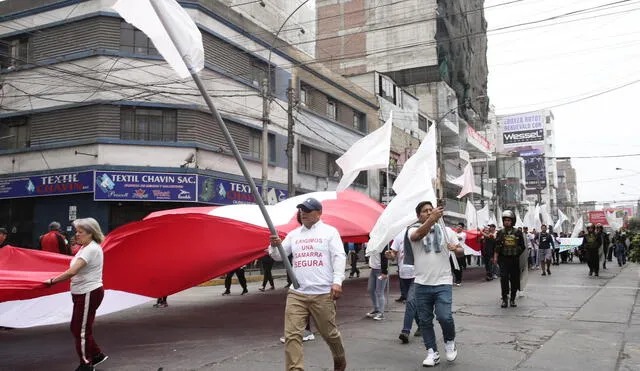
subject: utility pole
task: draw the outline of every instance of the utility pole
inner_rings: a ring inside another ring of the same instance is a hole
[[[268,195],[268,128],[270,112],[270,99],[269,84],[266,76],[262,81],[263,112],[262,119],[263,126],[262,131],[262,162],[262,196],[264,200],[268,200],[267,193]],[[270,69],[270,66],[266,67]]]
[[[294,129],[295,124],[293,115],[294,101],[294,95],[295,91],[293,87],[293,78],[290,82],[290,86],[287,90],[288,103],[287,112],[288,116],[287,137],[286,156],[287,154],[287,173],[288,197],[292,197],[295,196],[295,186],[293,180],[293,173],[294,169],[293,162],[293,151],[295,146]]]
[[[484,182],[485,167],[483,166],[482,165],[480,175],[481,185],[480,183],[481,191],[481,198],[480,202],[482,209],[485,205],[484,196]]]

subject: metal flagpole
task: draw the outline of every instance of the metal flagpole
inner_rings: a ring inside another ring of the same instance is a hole
[[[176,39],[172,29],[166,25],[162,17],[158,18],[169,36],[173,44],[179,51],[197,87],[205,101],[213,117],[218,123],[231,150],[245,178],[249,185],[261,212],[270,231],[273,236],[278,236],[277,232],[267,211],[263,200],[256,186],[226,125],[209,96],[203,83],[197,73],[192,68],[191,63],[188,59],[188,54],[182,51],[180,45],[174,40]],[[294,274],[290,263],[281,244],[278,244],[277,247],[286,270],[290,278],[294,288],[299,288],[299,284]],[[150,3],[157,14],[161,13],[157,7],[153,0]]]

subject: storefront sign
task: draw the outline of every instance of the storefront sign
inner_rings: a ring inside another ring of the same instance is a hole
[[[89,193],[93,191],[93,171],[85,171],[83,172],[75,172],[52,174],[24,177],[20,178],[0,179],[0,199],[59,195],[79,193]]]
[[[228,205],[231,204],[250,204],[255,203],[255,198],[251,191],[249,184],[244,182],[237,182],[200,175],[199,178],[199,195],[197,201],[203,203]],[[264,200],[266,204],[274,204],[287,198],[289,193],[287,191],[274,188],[270,188],[266,200]],[[262,193],[262,188],[258,185],[258,191]]]
[[[197,191],[197,175],[193,174],[163,173],[124,172],[116,171],[96,171],[95,175],[94,200],[118,200],[141,201],[161,201],[184,202],[195,202]]]
[[[483,136],[470,126],[468,126],[467,129],[467,135],[468,141],[472,142],[472,143],[486,151],[491,151],[491,145],[489,141]]]

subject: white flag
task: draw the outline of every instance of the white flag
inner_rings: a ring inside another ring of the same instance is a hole
[[[204,65],[204,52],[201,33],[194,22],[185,10],[174,0],[118,0],[112,8],[118,12],[125,20],[146,34],[151,40],[158,51],[181,78],[189,77],[191,71],[195,73],[203,69]],[[173,35],[173,41],[169,34]]]
[[[579,234],[583,229],[584,228],[583,221],[581,217],[579,217],[574,228],[570,237],[573,238],[577,238]]]
[[[540,213],[542,217],[542,224],[548,225],[546,226],[550,228],[553,224],[552,218],[550,214],[546,203],[540,207]]]
[[[350,186],[357,177],[360,172],[364,170],[384,168],[388,167],[389,163],[392,129],[393,125],[392,120],[392,110],[388,119],[384,125],[356,142],[339,158],[336,160],[336,164],[342,169],[343,175],[336,189],[338,192],[343,190]]]
[[[393,184],[393,189],[397,195],[409,190],[416,185],[416,174],[425,172],[425,168],[428,173],[426,177],[430,183],[437,178],[437,170],[436,151],[437,147],[436,136],[436,131],[432,128],[427,134],[422,143],[414,155],[405,162],[400,173],[397,177]],[[420,179],[424,179],[420,174]]]
[[[517,208],[515,210],[516,222],[514,226],[515,227],[517,228],[524,227],[524,222],[520,216],[520,214]]]
[[[542,222],[540,219],[540,212],[541,214],[540,206],[541,205],[537,204],[534,210],[533,219],[534,226],[532,227],[534,228],[538,231],[540,231],[542,223]]]
[[[503,228],[502,217],[502,210],[500,206],[498,206],[497,211],[496,219],[497,223],[496,222],[498,230]]]
[[[624,224],[624,222],[623,218],[616,218],[616,216],[615,211],[611,212],[610,212],[606,210],[603,212],[605,213],[605,217],[607,221],[607,224],[615,231],[619,230]]]
[[[558,214],[559,218],[555,225],[554,226],[554,232],[558,232],[558,233],[562,231],[562,224],[569,219],[567,217],[559,208],[558,210]]]
[[[431,172],[430,167],[436,154],[435,135],[435,130],[431,130],[414,155],[404,165],[394,184],[393,189],[397,194],[384,210],[371,231],[366,253],[369,256],[376,253],[380,253],[384,246],[406,227],[417,221],[415,206],[422,201],[431,201],[434,206],[436,205],[436,197],[432,183],[434,176]]]
[[[477,212],[477,227],[481,228],[490,224],[491,217],[490,216],[489,208],[488,204],[485,204],[485,206],[479,210]]]
[[[465,215],[467,223],[467,229],[470,230],[474,230],[478,228],[478,217],[477,212],[473,204],[470,200],[467,200],[466,210],[465,211]]]
[[[468,163],[466,166],[462,175],[454,180],[453,183],[459,185],[461,184],[462,189],[461,189],[460,193],[456,198],[460,198],[464,196],[469,193],[472,193],[475,187],[473,169],[471,163]]]

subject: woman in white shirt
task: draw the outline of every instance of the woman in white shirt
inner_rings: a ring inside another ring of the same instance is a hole
[[[73,223],[76,230],[76,242],[82,246],[71,260],[70,268],[61,274],[46,281],[48,286],[70,279],[71,283],[71,292],[74,307],[70,327],[71,331],[75,339],[76,349],[80,359],[80,364],[75,371],[94,370],[94,366],[102,362],[108,358],[99,348],[93,337],[93,324],[96,312],[104,297],[104,291],[102,282],[103,260],[103,251],[99,244],[104,240],[104,236],[97,221],[92,218],[76,219]]]

